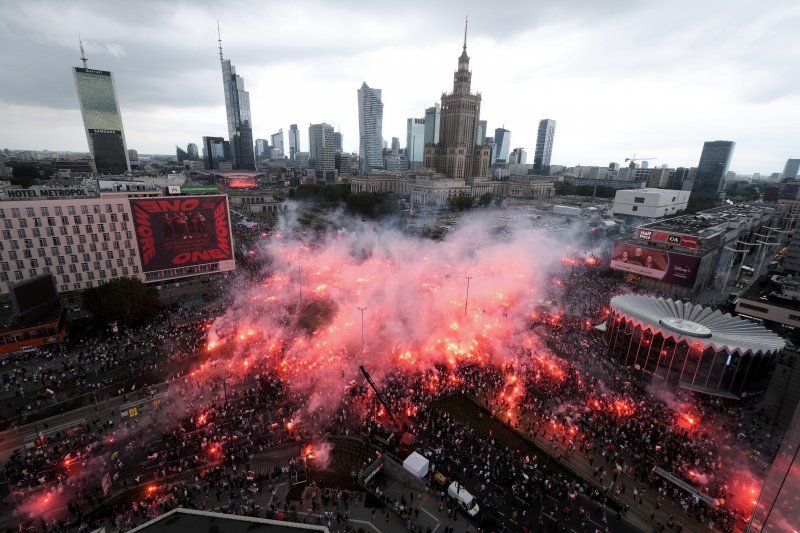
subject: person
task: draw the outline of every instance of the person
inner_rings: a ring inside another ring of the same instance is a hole
[[[630,257],[628,262],[632,264],[637,264],[643,266],[645,263],[645,259],[643,255],[643,249],[640,247],[636,247],[634,250],[634,256]]]
[[[163,225],[165,239],[168,239],[174,235],[173,220],[173,216],[169,213],[164,213],[162,217],[162,221]]]

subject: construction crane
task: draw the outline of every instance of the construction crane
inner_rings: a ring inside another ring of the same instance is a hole
[[[637,158],[635,152],[632,157],[629,158],[625,158],[624,162],[630,162],[635,164],[635,162],[640,161],[646,161],[655,160],[659,158]]]
[[[377,398],[386,410],[387,414],[395,424],[398,431],[402,429],[402,425],[393,412],[381,394],[379,390],[369,374],[363,366],[358,367],[375,393]]]
[[[404,426],[394,413],[385,400],[368,372],[363,365],[358,367],[366,379],[368,383],[375,393],[378,400],[384,407],[387,414],[395,425],[395,431],[399,432],[403,432]],[[402,454],[406,455],[414,450],[414,445],[416,438],[414,434],[406,430],[395,449]],[[386,442],[386,445],[393,446],[394,431]]]

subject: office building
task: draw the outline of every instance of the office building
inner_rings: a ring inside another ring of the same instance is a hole
[[[205,136],[203,139],[203,155],[205,168],[209,170],[220,169],[220,162],[230,162],[230,147],[229,142],[220,137],[215,137]]]
[[[310,157],[313,161],[314,170],[318,172],[335,171],[335,165],[334,131],[332,126],[326,123],[310,124],[309,129]]]
[[[797,178],[800,171],[800,159],[788,159],[785,165],[782,175],[782,179],[793,179]]]
[[[543,119],[539,123],[533,169],[535,174],[549,174],[556,121],[551,119]]]
[[[471,72],[469,68],[469,57],[466,52],[467,36],[467,28],[465,23],[465,33],[462,53],[458,59],[458,69],[455,73],[452,93],[441,95],[441,124],[438,144],[426,145],[424,156],[424,165],[448,177],[468,181],[488,179],[489,156],[490,148],[486,146],[476,146],[480,113],[481,94],[471,94]]]
[[[525,165],[527,158],[527,152],[523,148],[519,147],[514,149],[509,155],[508,160],[508,165]]]
[[[423,160],[425,140],[425,119],[417,118],[408,118],[407,123],[406,154],[410,166],[413,170],[415,164],[420,164]]]
[[[659,219],[686,210],[690,194],[689,191],[648,188],[629,190],[617,190],[613,206],[613,212],[615,216],[619,215],[650,219]]]
[[[478,132],[476,144],[479,146],[486,144],[487,120],[479,120]]]
[[[299,130],[296,124],[291,124],[289,131],[289,150],[290,148],[289,156],[290,160],[294,160],[297,153],[301,151],[300,139]]]
[[[341,132],[334,132],[334,145],[336,153],[341,153],[343,150],[343,137]]]
[[[256,139],[255,144],[255,154],[256,160],[260,160],[269,159],[270,154],[269,151],[270,151],[268,141],[265,139]]]
[[[391,146],[391,150],[394,155],[395,155],[399,154],[400,150],[400,142],[398,137],[392,137]]]
[[[310,167],[310,161],[311,157],[309,152],[296,152],[295,159],[296,165],[298,169],[306,169]]]
[[[439,103],[436,103],[435,106],[426,109],[425,114],[425,125],[424,144],[426,145],[439,143],[439,139],[441,118],[441,108]]]
[[[187,146],[187,151],[189,158],[189,160],[195,161],[199,160],[199,155],[198,146],[194,143],[189,143]]]
[[[219,41],[219,54],[222,70],[229,138],[232,151],[232,161],[234,169],[255,170],[254,144],[252,130],[249,93],[245,90],[243,78],[236,74],[235,68],[229,60],[223,58],[220,36]]]
[[[359,145],[360,171],[368,174],[371,170],[383,168],[382,153],[382,147],[383,143],[382,134],[383,104],[381,100],[381,90],[371,88],[364,82],[358,92],[359,134]]]
[[[176,160],[178,164],[182,164],[184,161],[189,160],[189,156],[188,152],[180,148],[181,147],[176,146]]]
[[[502,165],[507,163],[510,149],[510,131],[503,128],[495,128],[494,140],[495,148],[492,154],[492,165]]]
[[[692,190],[693,197],[719,204],[724,200],[725,194],[726,175],[735,146],[735,141],[705,141],[697,169]]]
[[[185,223],[165,230],[157,210],[173,207],[175,197],[163,198],[160,191],[145,190],[144,182],[119,181],[107,182],[99,180],[96,188],[74,187],[42,187],[6,191],[0,199],[0,218],[3,222],[0,252],[0,300],[8,298],[11,285],[49,272],[53,274],[58,292],[71,304],[79,302],[78,292],[120,277],[135,277],[146,283],[232,270],[236,267],[233,258],[226,196],[203,196],[222,208],[223,217],[215,221],[211,210],[198,206],[197,197],[183,196],[186,212],[204,213],[208,235],[198,234]],[[217,250],[218,243],[225,253],[214,253],[212,257],[228,259],[182,261],[183,252],[199,250]],[[195,233],[192,245],[179,244],[169,236],[181,231]]]
[[[284,136],[282,128],[276,133],[271,135],[271,145],[273,149],[277,149],[280,156],[284,156]]]
[[[131,170],[115,84],[112,72],[87,68],[87,62],[81,42],[81,59],[84,67],[73,67],[73,73],[90,154],[94,161],[97,172],[101,174],[121,174]]]

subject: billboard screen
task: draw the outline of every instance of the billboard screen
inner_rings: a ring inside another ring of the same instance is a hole
[[[59,298],[54,279],[52,274],[48,273],[21,282],[11,287],[11,295],[15,313],[26,323],[36,322],[59,308]]]
[[[672,252],[625,243],[620,243],[615,246],[612,256],[611,267],[618,270],[629,272],[684,287],[693,287],[701,258]]]
[[[697,237],[684,235],[676,235],[658,231],[642,228],[638,228],[636,232],[636,236],[638,239],[660,243],[665,243],[673,245],[677,245],[694,250],[698,248],[699,240]]]
[[[153,198],[130,199],[131,208],[135,230],[144,272],[149,272],[218,262],[233,259],[233,250],[230,229],[230,221],[226,196],[218,195],[203,196],[157,197]]]

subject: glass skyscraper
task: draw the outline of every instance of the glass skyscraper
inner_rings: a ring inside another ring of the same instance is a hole
[[[249,94],[244,87],[244,80],[236,72],[230,61],[223,58],[221,43],[221,38],[219,51],[222,70],[229,138],[232,150],[233,168],[238,169],[255,170],[254,140],[253,140]]]
[[[86,133],[89,150],[94,161],[97,172],[103,174],[120,174],[130,170],[130,165],[114,80],[111,72],[86,68],[75,67],[73,71],[81,112]]]
[[[549,174],[550,165],[556,121],[551,119],[542,119],[539,124],[533,167],[534,173],[540,173]]]
[[[735,141],[706,141],[703,147],[692,190],[692,197],[714,200],[720,202],[724,199],[725,191],[725,178],[735,146]]]
[[[494,140],[497,147],[492,156],[492,164],[503,164],[507,163],[510,149],[510,131],[503,128],[496,128],[495,133]]]
[[[416,163],[421,163],[423,160],[425,140],[425,135],[426,123],[425,119],[415,118],[407,118],[407,125],[406,154],[411,167]]]
[[[425,114],[425,134],[424,141],[426,145],[431,144],[439,144],[439,137],[441,117],[441,111],[440,104],[436,102],[435,106],[426,109]]]
[[[364,82],[358,91],[359,131],[359,148],[360,168],[361,172],[366,173],[373,169],[383,168],[382,148],[383,148],[382,130],[383,104],[381,98],[382,90],[371,88]]]
[[[301,151],[300,148],[300,138],[298,126],[295,124],[291,124],[289,131],[289,149],[290,151],[289,156],[290,160],[294,161],[297,153]]]

